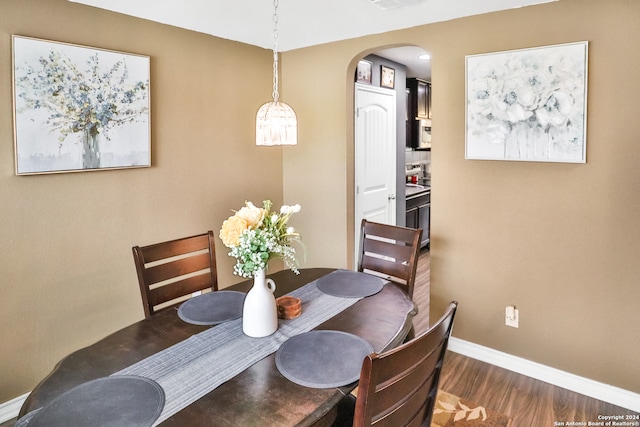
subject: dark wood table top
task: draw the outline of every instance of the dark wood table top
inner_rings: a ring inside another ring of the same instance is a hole
[[[327,389],[315,389],[297,385],[282,376],[275,365],[275,354],[271,354],[163,422],[161,426],[210,425],[243,426],[263,426],[324,425],[330,422],[342,393],[349,392],[356,385]],[[59,362],[52,372],[32,391],[20,411],[20,416],[45,405],[61,393],[87,381],[107,376],[211,327],[188,324],[179,318],[176,309],[169,309],[124,328],[90,346],[72,353]],[[379,352],[396,346],[402,342],[410,330],[412,319],[416,312],[415,306],[402,289],[393,284],[387,284],[381,292],[360,301],[316,328],[349,332],[364,338]],[[286,270],[268,276],[276,281],[276,297],[286,294],[334,270],[332,268],[301,269],[300,276]],[[225,289],[247,292],[252,282],[246,281]]]

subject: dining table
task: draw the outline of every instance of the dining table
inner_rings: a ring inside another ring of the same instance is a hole
[[[278,351],[268,354],[207,392],[196,400],[155,424],[163,426],[318,426],[331,425],[337,414],[337,406],[341,399],[357,386],[357,380],[347,384],[324,387],[303,386],[284,375],[277,365]],[[60,396],[87,383],[111,376],[152,358],[203,334],[215,334],[224,324],[210,325],[186,322],[179,314],[179,310],[177,306],[158,312],[148,319],[141,320],[115,332],[93,344],[67,355],[53,369],[31,392],[20,410],[18,422],[50,404]],[[356,299],[346,308],[314,327],[312,331],[336,331],[356,336],[368,343],[373,352],[384,352],[404,342],[412,327],[412,320],[417,312],[417,307],[400,286],[385,280],[380,290],[372,295]],[[295,274],[288,269],[267,275],[276,283],[275,297],[293,294],[344,270],[331,268],[305,268]],[[220,290],[246,293],[253,285],[252,280],[246,280]],[[209,373],[206,365],[198,376],[206,377]],[[285,321],[294,325],[298,318]],[[187,390],[190,385],[188,381],[182,381]],[[252,338],[256,343],[267,338]],[[303,301],[302,310],[304,315],[306,305]],[[253,352],[253,348],[246,348],[247,353]],[[363,358],[356,361],[360,367]],[[280,319],[280,329],[284,321]]]

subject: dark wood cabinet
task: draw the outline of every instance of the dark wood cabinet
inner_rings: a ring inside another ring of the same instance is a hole
[[[407,96],[407,141],[406,146],[413,148],[420,148],[423,137],[422,133],[425,132],[424,126],[424,122],[431,119],[431,84],[425,80],[416,78],[410,78],[406,80]]]
[[[416,195],[407,196],[406,201],[406,227],[415,229],[419,228],[423,228],[421,247],[424,247],[428,245],[430,241],[430,191],[427,191],[415,194]]]
[[[430,202],[429,202],[418,207],[418,226],[423,229],[422,239],[421,243],[421,247],[426,247],[430,242]]]
[[[418,209],[419,208],[416,207],[409,209],[406,210],[406,227],[414,229],[418,229]]]
[[[410,107],[413,111],[409,115],[410,118],[429,119],[431,118],[431,83],[425,80],[417,78],[410,78],[406,80],[406,87],[410,93],[409,98],[409,103]]]
[[[429,98],[430,92],[429,83],[417,79],[417,108],[416,110],[417,114],[416,116],[420,118],[429,118],[430,108],[429,102]]]

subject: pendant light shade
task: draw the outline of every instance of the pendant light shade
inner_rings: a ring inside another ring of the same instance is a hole
[[[256,119],[256,145],[261,146],[286,145],[297,145],[297,119],[294,110],[287,104],[283,102],[272,101],[262,105],[258,111]]]
[[[278,17],[277,13],[278,5],[278,0],[274,0],[274,9],[273,20],[274,24],[273,37],[274,41],[273,56],[273,92],[272,90],[273,101],[263,104],[258,111],[256,118],[256,145],[261,146],[288,145],[297,145],[297,118],[295,112],[288,104],[279,101],[278,80],[278,58],[277,41],[278,37],[277,30]]]

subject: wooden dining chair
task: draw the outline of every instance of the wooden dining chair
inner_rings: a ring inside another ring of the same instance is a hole
[[[430,426],[437,393],[441,370],[452,329],[458,303],[453,301],[448,306],[442,317],[430,328],[412,340],[381,354],[373,353],[364,358],[356,397],[349,393],[338,406],[338,418],[334,424],[335,427],[350,426],[357,427],[374,426],[379,427]]]
[[[178,239],[146,246],[136,246],[132,248],[146,319],[150,318],[156,312],[181,302],[185,297],[195,292],[208,289],[218,291],[215,251],[213,230],[207,233]]]
[[[361,225],[361,232],[358,268],[359,272],[370,272],[406,287],[407,293],[412,300],[413,295],[422,234],[422,229],[415,229],[372,222],[363,219]]]

